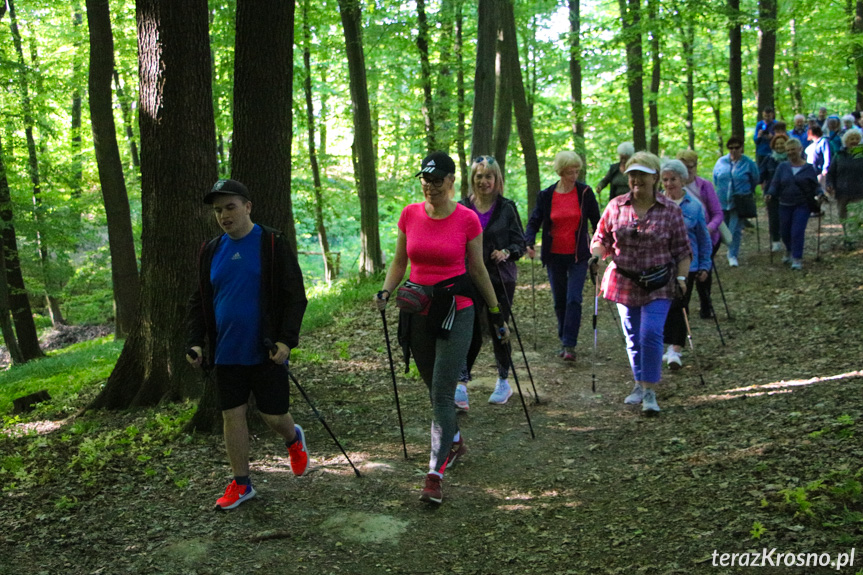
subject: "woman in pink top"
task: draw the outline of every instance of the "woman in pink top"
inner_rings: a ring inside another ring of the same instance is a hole
[[[424,159],[419,174],[425,201],[405,206],[398,223],[399,230],[395,253],[381,290],[376,297],[378,309],[385,309],[388,299],[402,281],[409,261],[411,265],[410,281],[432,298],[430,304],[418,313],[400,313],[399,341],[413,357],[421,376],[428,387],[433,408],[431,432],[431,456],[421,500],[437,504],[442,502],[441,483],[445,469],[466,452],[465,443],[459,432],[453,399],[460,371],[465,362],[473,331],[474,309],[471,297],[474,286],[486,303],[503,342],[508,343],[509,332],[500,314],[499,304],[483,261],[482,250],[482,230],[477,214],[454,201],[455,163],[445,152],[434,152]]]
[[[681,160],[687,168],[689,177],[685,183],[685,190],[702,204],[708,229],[713,245],[711,260],[718,250],[721,243],[721,237],[719,229],[724,220],[721,204],[711,181],[697,176],[698,157],[696,152],[691,150],[684,150],[677,153],[677,159]],[[706,280],[702,282],[696,282],[696,288],[699,295],[700,305],[700,318],[705,319],[711,319],[714,314],[711,296],[712,276],[712,265]]]

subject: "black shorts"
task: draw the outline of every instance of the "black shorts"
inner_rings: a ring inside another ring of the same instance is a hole
[[[268,361],[262,364],[254,365],[215,365],[215,378],[220,409],[224,411],[238,407],[247,403],[249,399],[250,393],[254,393],[258,409],[264,414],[273,415],[282,415],[289,412],[290,398],[290,382],[287,372],[283,366]]]

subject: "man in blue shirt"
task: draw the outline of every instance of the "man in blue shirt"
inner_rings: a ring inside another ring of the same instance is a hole
[[[759,167],[764,157],[771,156],[772,150],[770,144],[772,138],[774,134],[775,122],[775,113],[773,108],[769,106],[763,109],[762,114],[762,119],[757,123],[753,139],[756,145],[756,163]]]
[[[246,416],[250,394],[254,393],[258,409],[267,425],[285,439],[293,474],[303,476],[309,463],[303,429],[295,424],[289,412],[289,379],[283,365],[298,342],[299,331],[306,305],[302,275],[296,258],[282,233],[253,223],[250,216],[252,205],[247,188],[236,180],[219,180],[204,198],[204,203],[212,205],[217,222],[224,233],[202,245],[199,256],[199,285],[189,302],[187,320],[189,353],[186,359],[196,367],[202,365],[204,342],[208,343],[209,361],[214,364],[219,403],[223,415],[225,444],[234,479],[215,505],[222,509],[231,509],[256,495],[249,476],[249,436]],[[263,343],[265,339],[276,342],[274,350],[268,350]]]

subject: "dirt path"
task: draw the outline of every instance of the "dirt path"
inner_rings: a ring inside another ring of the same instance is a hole
[[[306,337],[294,365],[294,371],[364,476],[358,479],[299,396],[292,411],[308,433],[312,467],[306,477],[293,478],[284,451],[267,431],[252,446],[258,498],[227,514],[210,510],[228,476],[219,438],[182,438],[141,453],[152,460],[115,457],[100,468],[92,485],[85,485],[77,466],[66,472],[84,443],[35,437],[7,441],[4,452],[26,455],[42,449],[54,458],[54,470],[38,481],[22,481],[5,472],[0,537],[0,573],[356,573],[566,574],[575,573],[738,573],[740,568],[714,566],[714,555],[778,548],[779,552],[842,554],[860,542],[863,513],[860,479],[863,347],[863,268],[860,253],[830,249],[836,229],[825,227],[819,264],[807,253],[806,270],[794,273],[754,250],[754,234],[747,231],[740,268],[728,269],[721,254],[717,262],[733,320],[719,311],[724,347],[713,322],[693,318],[693,337],[706,385],[702,385],[690,351],[680,372],[667,374],[660,417],[648,418],[622,402],[632,383],[623,345],[608,304],[600,303],[598,357],[594,368],[589,314],[584,320],[576,365],[557,360],[548,284],[537,285],[536,350],[528,284],[520,286],[515,308],[541,403],[527,398],[536,439],[532,439],[517,395],[504,407],[485,403],[494,383],[490,352],[484,348],[471,387],[471,409],[459,419],[470,452],[444,478],[444,505],[433,509],[417,501],[428,458],[429,409],[424,384],[397,371],[409,458],[404,460],[379,316],[369,304],[338,318],[332,327]],[[107,415],[122,435],[133,425],[141,430],[130,445],[140,445],[146,432],[158,443],[158,424],[132,413]],[[818,574],[819,568],[781,567],[769,572]],[[532,388],[523,367],[518,373],[523,391]],[[58,503],[65,493],[75,505]],[[520,276],[530,279],[526,264]]]

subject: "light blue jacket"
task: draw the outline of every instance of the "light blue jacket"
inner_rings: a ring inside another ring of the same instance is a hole
[[[692,253],[690,272],[709,271],[713,265],[711,260],[713,245],[707,226],[703,206],[687,192],[679,205],[683,214]]]
[[[730,195],[744,195],[753,193],[760,180],[759,170],[755,162],[744,154],[737,163],[733,165],[728,154],[719,158],[713,170],[714,187],[723,210],[727,211],[735,208]]]

